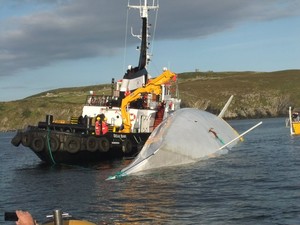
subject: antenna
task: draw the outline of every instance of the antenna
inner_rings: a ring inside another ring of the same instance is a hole
[[[140,61],[141,65],[147,67],[147,66],[151,60],[151,54],[148,53],[149,46],[150,44],[149,39],[150,37],[149,30],[151,26],[148,22],[148,12],[151,10],[157,10],[159,7],[158,0],[154,0],[150,1],[146,0],[140,0],[140,5],[131,5],[129,0],[128,3],[128,8],[131,9],[138,9],[140,13],[140,17],[145,21],[145,32],[144,34],[142,30],[140,34],[134,34],[133,31],[132,27],[131,29],[131,34],[132,36],[137,38],[140,40],[142,40],[142,44],[140,48],[138,46],[137,50],[141,51],[141,58],[139,58],[144,60]],[[147,3],[150,2],[150,4]],[[157,20],[157,15],[156,18]]]

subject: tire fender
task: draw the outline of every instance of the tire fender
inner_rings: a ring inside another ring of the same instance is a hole
[[[33,138],[31,146],[34,151],[36,152],[40,152],[44,150],[45,145],[45,141],[43,137],[42,136],[38,136]]]
[[[59,148],[60,146],[60,142],[57,136],[53,135],[50,135],[47,139],[47,143],[46,145],[48,150],[49,146],[52,152],[56,152]],[[48,139],[49,137],[49,141],[48,143]]]
[[[31,145],[32,139],[33,139],[32,134],[28,133],[24,133],[23,132],[21,141],[23,145],[23,146],[28,147]]]
[[[71,153],[77,153],[80,149],[81,145],[80,144],[80,139],[75,137],[68,137],[66,140],[66,141],[64,145],[65,150]]]
[[[125,139],[122,143],[122,149],[125,154],[127,154],[131,152],[133,147],[132,143],[129,139]]]
[[[109,151],[110,147],[110,144],[107,138],[105,137],[100,137],[99,140],[99,145],[100,149],[102,152],[106,152]]]
[[[86,146],[87,144],[87,150],[91,152],[96,152],[94,151],[98,150],[99,147],[98,140],[96,137],[92,136],[91,136],[87,138]]]

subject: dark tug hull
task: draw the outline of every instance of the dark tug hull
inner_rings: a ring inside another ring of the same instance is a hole
[[[77,133],[65,132],[47,129],[43,129],[35,126],[28,126],[26,130],[17,132],[17,133],[11,142],[14,146],[22,145],[29,148],[44,162],[51,165],[56,164],[78,164],[92,162],[99,162],[107,160],[118,159],[125,157],[135,157],[139,152],[151,133],[128,133],[126,134],[114,132],[108,132],[107,134],[98,136],[91,134]]]

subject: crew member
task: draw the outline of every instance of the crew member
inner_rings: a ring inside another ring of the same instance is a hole
[[[106,121],[107,121],[107,119],[105,116],[101,122],[102,132],[103,135],[107,133],[108,131],[108,125]]]
[[[107,119],[104,114],[101,114],[96,117],[95,127],[95,131],[96,135],[103,135],[107,133],[108,131],[108,125],[106,121],[107,121]]]
[[[101,134],[101,125],[100,118],[101,117],[97,116],[95,124],[95,132],[97,136]]]

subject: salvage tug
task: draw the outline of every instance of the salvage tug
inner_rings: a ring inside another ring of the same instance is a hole
[[[180,108],[180,99],[177,98],[177,88],[176,75],[165,68],[161,74],[155,78],[148,78],[147,66],[150,60],[147,50],[149,44],[148,40],[149,36],[148,11],[159,9],[154,0],[150,6],[146,0],[139,5],[132,5],[128,4],[128,8],[139,9],[142,21],[142,28],[141,35],[134,35],[141,39],[139,64],[135,67],[129,66],[122,80],[115,82],[113,78],[111,96],[97,95],[91,92],[87,97],[81,116],[73,117],[69,122],[54,119],[52,115],[46,115],[46,120],[38,123],[38,126],[29,126],[23,130],[19,130],[11,141],[13,145],[17,146],[22,145],[29,148],[43,161],[49,164],[57,164],[61,163],[72,164],[87,162],[94,162],[125,157],[135,157],[139,152],[154,129],[172,112]]]

